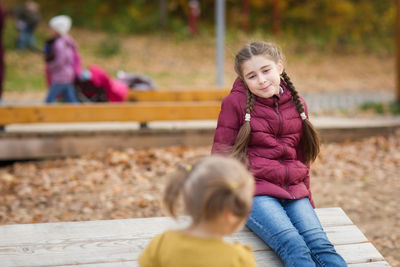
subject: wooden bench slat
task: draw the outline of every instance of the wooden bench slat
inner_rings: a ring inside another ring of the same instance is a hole
[[[22,224],[6,225],[0,226],[0,246],[23,240],[34,243],[43,241],[43,237],[56,240],[68,238],[69,239],[83,239],[95,237],[104,238],[118,236],[122,234],[128,237],[134,236],[139,237],[144,237],[153,236],[164,231],[166,229],[175,225],[175,221],[169,217],[156,217],[151,219],[151,224],[149,224],[149,218],[138,218],[132,219],[110,220],[89,221],[81,222],[61,222],[33,224]],[[352,225],[351,221],[341,208],[326,208],[322,209],[315,209],[323,227],[331,226]],[[183,218],[180,223],[185,223],[185,218]]]
[[[89,264],[79,265],[81,267],[92,267],[96,266],[103,267],[125,267],[138,266],[138,263],[135,261],[130,261],[128,262],[108,263],[98,263],[94,265],[93,264]],[[377,262],[370,262],[366,263],[350,264],[347,266],[351,267],[390,267],[390,265],[385,261],[379,261]],[[72,265],[62,265],[64,266],[59,266],[62,267],[67,267]],[[275,265],[278,266],[280,265]]]
[[[352,267],[359,267],[363,266],[368,267],[377,267],[390,266],[387,262],[383,261],[383,258],[377,250],[369,243],[365,243],[361,244],[357,244],[340,246],[336,246],[337,251],[343,256],[347,263]],[[74,265],[83,267],[85,266],[89,267],[94,266],[107,267],[138,266],[136,259],[134,260],[127,260],[126,257],[122,263],[120,260],[121,258],[119,254],[111,254],[103,258],[104,263],[99,262],[99,256],[95,257],[94,261],[90,263],[90,256],[89,252],[85,257],[85,261],[77,260],[73,261],[70,254],[69,257],[70,261],[65,265],[60,264],[55,261],[48,263],[41,258],[40,263],[31,258],[25,262],[15,262],[1,261],[9,266],[30,266],[34,267],[45,266],[74,266]],[[258,266],[266,266],[283,267],[283,265],[275,253],[271,251],[255,251],[254,253]],[[113,256],[117,256],[116,258],[117,262],[112,262]],[[53,255],[56,257],[60,257],[60,255]]]
[[[160,121],[169,120],[167,121],[184,120],[212,120],[217,118],[220,110],[220,102],[182,102],[178,103],[170,102],[140,102],[139,103],[99,104],[72,105],[74,104],[50,105],[28,106],[4,106],[0,107],[0,125],[5,125],[13,123],[29,123],[78,122],[120,121],[135,121],[139,122]]]
[[[66,236],[60,239],[56,239],[42,236],[42,240],[36,240],[32,242],[25,240],[15,245],[2,245],[0,251],[0,261],[1,261],[11,256],[17,258],[25,258],[19,263],[24,263],[36,261],[39,257],[42,263],[51,264],[67,263],[72,264],[77,261],[85,263],[90,263],[93,256],[96,259],[105,261],[115,259],[136,260],[139,254],[153,236],[152,234],[133,234],[129,232],[125,233],[120,232],[117,236],[102,236],[100,235],[82,238]],[[358,230],[356,226],[336,226],[334,231],[329,231],[331,227],[327,227],[328,236],[334,245],[343,244],[367,242],[365,236]],[[253,250],[266,252],[271,249],[261,240],[248,230],[245,230],[238,233],[232,238],[226,239],[230,241],[236,241],[251,246]],[[339,228],[345,228],[342,232]],[[84,246],[85,250],[80,252]],[[61,253],[63,256],[56,256]],[[343,239],[346,234],[348,237]],[[159,227],[164,229],[164,226]]]
[[[389,267],[391,266],[387,263],[389,262],[383,261],[379,261],[377,262],[362,263],[358,264],[350,264],[347,266],[352,267]]]
[[[196,89],[194,90],[172,90],[144,91],[129,91],[127,99],[129,101],[157,101],[155,102],[164,101],[220,101],[229,94],[230,90],[226,89]]]
[[[315,209],[316,212],[323,227],[331,226],[346,225],[352,225],[353,223],[349,217],[347,215],[341,208],[337,207],[332,207],[334,208],[329,208]]]
[[[86,264],[72,265],[59,265],[56,267],[69,267],[73,266],[82,267],[138,267],[139,265],[137,261],[128,261],[126,262],[121,262],[103,263]],[[374,267],[376,266],[371,266]],[[376,267],[378,267],[377,265]]]
[[[343,245],[337,246],[335,247],[337,251],[345,260],[348,264],[365,263],[371,262],[380,261],[384,260],[383,256],[380,254],[378,250],[374,247],[372,243],[361,243],[359,244],[355,244]]]

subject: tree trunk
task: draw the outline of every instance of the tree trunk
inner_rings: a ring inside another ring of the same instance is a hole
[[[242,27],[243,31],[248,32],[249,32],[250,26],[250,5],[249,0],[242,0]]]
[[[280,16],[280,9],[279,0],[274,0],[273,3],[273,5],[272,30],[273,33],[276,37],[280,35],[280,23],[281,25]]]
[[[167,29],[167,19],[168,15],[167,2],[169,0],[159,0],[159,4],[160,26],[163,32],[165,32]]]

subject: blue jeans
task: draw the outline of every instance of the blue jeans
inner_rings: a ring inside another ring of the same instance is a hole
[[[310,203],[308,198],[293,200],[289,200],[279,199],[268,196],[255,196],[253,200],[253,205],[252,210],[246,225],[270,246],[277,254],[281,259],[285,266],[305,267],[318,266],[336,267],[337,266],[347,266],[344,260],[336,251],[323,230],[319,220],[315,212]]]
[[[62,83],[64,84],[59,83],[55,83],[51,85],[45,101],[46,103],[50,103],[54,102],[59,95],[63,95],[66,102],[78,103],[79,102],[76,96],[75,91],[73,84],[67,83]]]

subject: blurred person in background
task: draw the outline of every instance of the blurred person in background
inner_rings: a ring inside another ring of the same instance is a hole
[[[39,7],[38,3],[32,0],[29,0],[15,7],[12,12],[15,17],[16,21],[16,26],[18,33],[16,44],[16,48],[19,50],[23,50],[27,48],[37,52],[41,51],[35,47],[35,42],[34,33],[40,20],[40,16]]]
[[[49,22],[52,37],[46,42],[45,47],[46,76],[48,83],[50,86],[46,99],[46,103],[53,103],[58,97],[62,97],[65,102],[77,103],[78,101],[75,92],[74,83],[75,79],[81,77],[81,65],[76,43],[68,33],[72,25],[72,21],[70,17],[65,15],[60,15],[52,18]]]

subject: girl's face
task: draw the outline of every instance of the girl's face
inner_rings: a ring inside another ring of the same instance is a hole
[[[244,81],[247,85],[250,91],[254,94],[259,97],[266,98],[272,97],[274,95],[279,94],[280,90],[280,75],[283,71],[283,64],[282,60],[277,63],[270,59],[266,56],[262,55],[256,55],[251,58],[243,63],[242,68],[242,73]]]

